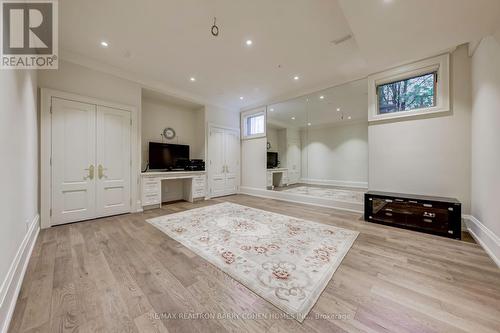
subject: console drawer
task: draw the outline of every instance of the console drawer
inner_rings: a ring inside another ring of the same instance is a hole
[[[143,193],[142,200],[143,201],[142,204],[144,206],[156,204],[160,204],[161,199],[160,198],[161,195],[158,193]]]

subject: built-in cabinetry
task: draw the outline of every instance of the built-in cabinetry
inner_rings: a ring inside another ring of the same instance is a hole
[[[50,225],[67,223],[130,212],[132,203],[131,194],[131,111],[71,99],[51,97],[50,104],[50,123],[44,120],[44,133],[51,132],[49,141],[44,135],[44,142],[50,141],[50,176],[51,181],[50,210]],[[43,182],[43,188],[47,183]]]
[[[182,180],[183,184],[183,199],[190,202],[199,199],[204,199],[206,195],[206,178],[205,171],[176,171],[172,172],[146,172],[141,174],[142,184],[142,207],[157,205],[161,205],[163,201],[162,198],[162,182],[165,182],[177,180]]]
[[[208,191],[207,196],[214,197],[234,194],[238,192],[240,179],[240,138],[238,130],[225,128],[211,125],[208,131]]]
[[[274,187],[281,187],[286,186],[289,184],[289,180],[288,175],[289,172],[287,168],[274,168],[272,169],[267,169],[267,184],[268,189],[274,189]]]

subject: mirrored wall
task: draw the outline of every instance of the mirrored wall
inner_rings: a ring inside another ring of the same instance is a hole
[[[346,204],[344,208],[358,209],[363,203],[363,195],[368,185],[368,132],[367,109],[367,81],[363,79],[320,91],[304,96],[267,106],[267,190],[280,192],[297,201],[313,202],[331,206],[338,206],[330,203]]]

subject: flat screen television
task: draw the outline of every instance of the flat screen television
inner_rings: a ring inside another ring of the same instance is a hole
[[[278,167],[278,153],[276,152],[267,152],[267,168],[274,168]]]
[[[188,165],[189,159],[189,145],[169,144],[153,142],[149,142],[149,169],[160,169],[165,170],[180,169],[184,169]]]

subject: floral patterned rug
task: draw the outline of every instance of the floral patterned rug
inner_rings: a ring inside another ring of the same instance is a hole
[[[343,190],[330,188],[318,187],[308,185],[306,186],[300,186],[282,190],[284,192],[312,196],[339,201],[351,202],[358,203],[363,203],[364,199],[364,192],[360,191]]]
[[[154,218],[147,221],[223,271],[269,302],[301,322],[309,312],[330,280],[359,233],[351,230],[340,228],[226,202],[218,204]]]

